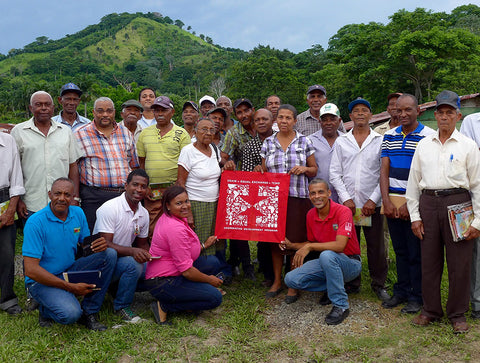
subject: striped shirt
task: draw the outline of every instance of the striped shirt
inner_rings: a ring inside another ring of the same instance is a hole
[[[401,125],[386,132],[383,139],[382,146],[381,157],[387,157],[390,159],[389,178],[389,193],[405,195],[408,177],[413,156],[415,152],[418,142],[426,136],[436,132],[434,130],[420,123],[419,123],[416,129],[412,132],[406,135],[403,134]]]
[[[74,133],[81,148],[85,155],[79,162],[80,172],[80,183],[90,186],[101,187],[123,187],[126,181],[128,175],[132,168],[136,168],[139,166],[132,133],[122,125],[115,124],[111,134],[108,138],[96,128],[95,122],[91,122],[82,128],[78,129]]]
[[[314,154],[315,150],[311,141],[305,136],[297,132],[296,135],[289,145],[286,151],[283,150],[277,138],[276,134],[265,139],[260,152],[261,157],[265,159],[266,168],[268,172],[279,173],[288,173],[295,165],[303,166],[307,166],[307,158]],[[295,175],[291,174],[290,179],[289,196],[300,198],[308,198],[308,178],[305,174]]]

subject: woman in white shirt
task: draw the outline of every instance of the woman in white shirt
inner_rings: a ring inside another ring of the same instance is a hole
[[[195,132],[196,140],[191,144],[184,147],[181,151],[178,161],[178,169],[177,184],[185,187],[187,191],[191,206],[191,210],[193,215],[194,229],[201,243],[204,243],[210,236],[214,235],[216,214],[219,191],[219,180],[221,172],[219,161],[221,160],[219,150],[212,144],[215,131],[215,124],[209,119],[201,119],[195,127]],[[231,269],[226,262],[225,257],[225,245],[224,241],[220,241],[212,246],[203,250],[202,255],[207,256],[215,255],[218,258],[221,266],[220,271],[224,273],[226,277],[231,277]]]

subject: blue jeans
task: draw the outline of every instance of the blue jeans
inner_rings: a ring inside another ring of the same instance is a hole
[[[421,259],[421,241],[412,233],[410,221],[406,221],[401,219],[397,219],[387,218],[388,225],[393,247],[396,257],[397,281],[394,285],[393,294],[399,297],[408,299],[408,301],[413,301],[422,304],[422,291],[421,286],[422,282]]]
[[[290,288],[311,291],[322,291],[327,290],[328,296],[333,305],[345,309],[349,308],[348,297],[343,284],[354,279],[361,273],[361,261],[350,258],[344,254],[326,250],[321,253],[318,259],[311,260],[306,262],[302,266],[287,273],[285,277],[285,284]]]
[[[39,309],[43,317],[52,319],[56,322],[62,324],[71,324],[77,321],[82,314],[82,310],[86,315],[97,313],[100,309],[112,277],[117,259],[117,254],[114,249],[108,248],[107,250],[78,259],[67,271],[101,270],[102,289],[89,294],[84,297],[81,306],[74,294],[59,288],[48,286],[35,282],[27,286],[28,289],[33,298],[40,304]],[[56,276],[63,279],[62,273]]]
[[[145,283],[151,295],[159,301],[162,308],[165,312],[192,311],[198,311],[214,309],[222,303],[222,295],[218,289],[207,283],[190,281],[181,275],[179,276],[163,277],[146,280]],[[220,270],[221,263],[214,255],[208,256],[201,256],[194,262],[193,266],[202,272],[208,275],[216,275]]]
[[[115,299],[114,300],[114,310],[116,311],[129,306],[133,300],[139,278],[141,277],[145,264],[140,264],[131,256],[126,256],[124,257],[118,257],[112,279],[112,283],[118,281],[118,287]]]

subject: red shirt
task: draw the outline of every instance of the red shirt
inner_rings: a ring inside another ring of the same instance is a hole
[[[330,207],[328,216],[323,220],[319,218],[316,208],[312,208],[307,214],[307,235],[308,241],[322,243],[335,241],[337,235],[347,236],[349,238],[343,252],[347,255],[360,255],[360,249],[353,222],[353,217],[351,211],[348,207],[338,204],[329,199]]]

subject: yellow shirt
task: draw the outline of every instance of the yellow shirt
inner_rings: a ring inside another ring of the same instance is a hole
[[[160,133],[155,124],[142,130],[137,142],[137,151],[138,157],[145,157],[145,169],[150,178],[150,184],[161,183],[174,183],[177,179],[177,164],[181,149],[191,142],[190,136],[186,130],[174,124],[172,129],[161,138]]]

